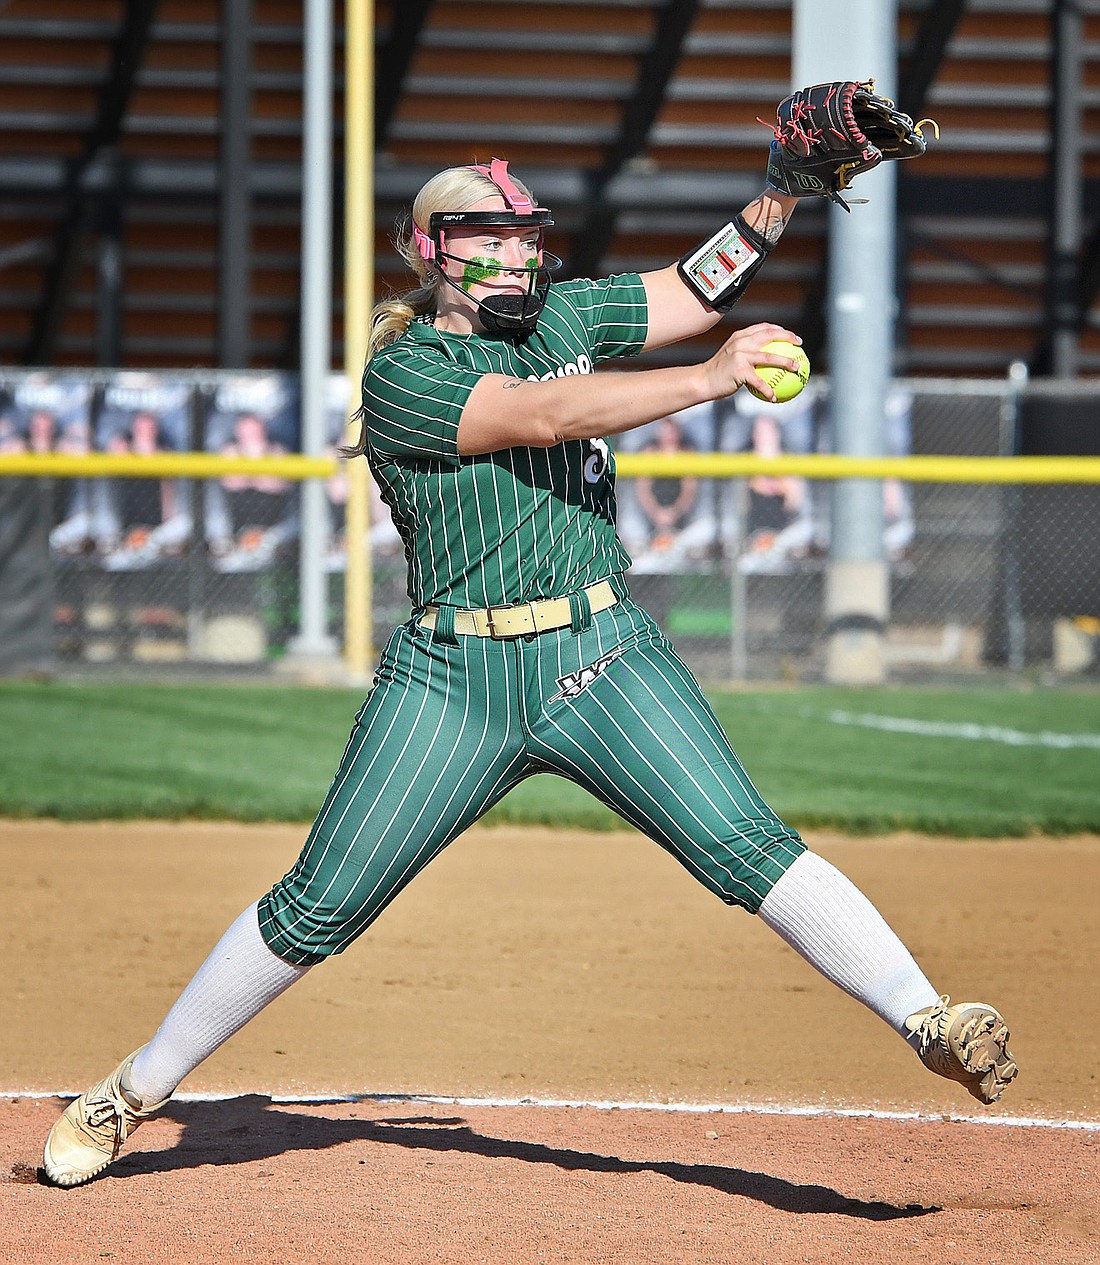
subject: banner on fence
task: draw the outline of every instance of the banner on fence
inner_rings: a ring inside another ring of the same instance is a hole
[[[832,487],[793,475],[757,475],[743,482],[679,477],[638,477],[621,483],[618,490],[619,529],[638,575],[707,570],[717,558],[733,559],[745,574],[784,574],[820,566],[829,548]],[[616,438],[619,452],[702,452],[751,453],[765,457],[832,452],[827,395],[809,389],[787,404],[768,405],[742,390],[728,400],[705,404],[662,419]],[[903,481],[883,480],[884,556],[892,563],[905,562],[915,531],[913,498]],[[911,451],[912,392],[896,387],[887,398],[889,456],[909,456]]]

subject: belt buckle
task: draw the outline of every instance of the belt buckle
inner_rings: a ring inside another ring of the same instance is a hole
[[[486,617],[490,638],[497,640],[515,639],[526,634],[526,631],[535,631],[534,615],[531,602],[517,604],[490,606],[486,607]],[[530,630],[517,630],[513,631],[502,628],[498,631],[494,618],[515,613],[526,609],[529,613],[531,626]]]

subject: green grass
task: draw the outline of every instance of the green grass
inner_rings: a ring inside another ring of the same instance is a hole
[[[901,829],[983,836],[1100,831],[1100,693],[1087,690],[804,689],[710,692],[717,712],[754,781],[781,816],[798,827],[830,826],[861,834]],[[0,816],[93,819],[148,817],[302,821],[311,819],[333,774],[361,696],[348,690],[263,686],[0,682]],[[622,824],[616,816],[567,781],[540,775],[514,790],[487,820],[614,829]],[[1092,747],[1061,747],[891,731],[838,722],[837,713],[957,726],[971,725],[1018,734],[1091,735]]]

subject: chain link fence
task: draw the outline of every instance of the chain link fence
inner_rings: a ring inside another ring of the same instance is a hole
[[[889,573],[889,616],[885,631],[885,656],[891,679],[916,679],[964,674],[1043,671],[1069,675],[1100,670],[1100,489],[1095,485],[1006,485],[886,481],[882,483],[882,555]],[[701,481],[693,496],[704,509],[674,536],[635,540],[635,593],[654,610],[699,675],[707,679],[822,680],[826,647],[825,585],[829,562],[829,527],[839,486],[831,481],[765,478]],[[896,383],[888,402],[888,456],[1082,455],[1100,453],[1100,385],[1033,384],[1025,389],[1020,381],[917,381]],[[761,406],[744,392],[703,420],[714,436],[706,445],[696,417],[686,416],[681,422],[680,446],[774,454],[830,451],[828,387],[788,407]],[[624,486],[626,532],[646,488],[642,480]],[[670,435],[651,447],[673,447]]]
[[[28,482],[49,535],[48,582],[41,587],[53,635],[42,656],[69,670],[267,673],[284,658],[299,627],[298,486],[270,476],[214,479],[39,479]],[[890,678],[909,680],[983,673],[1100,674],[1100,485],[1022,485],[882,482],[882,555],[889,572],[890,611],[883,638]],[[735,479],[619,478],[619,527],[633,559],[632,589],[668,632],[703,680],[822,680],[828,627],[824,613],[834,482],[771,476]],[[299,444],[297,380],[282,374],[180,375],[10,372],[0,376],[0,451],[215,452],[254,456],[293,452]],[[887,407],[889,455],[1100,454],[1100,385],[979,381],[897,381]],[[829,452],[828,386],[816,384],[788,406],[762,406],[746,395],[669,418],[619,438],[621,451]],[[383,505],[374,504],[372,534],[375,646],[408,614],[403,553]],[[325,556],[329,631],[339,639],[343,621],[345,480],[338,474],[327,482],[328,544]],[[347,411],[342,377],[333,376],[329,404],[331,445],[339,441]]]

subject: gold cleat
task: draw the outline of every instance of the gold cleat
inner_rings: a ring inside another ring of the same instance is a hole
[[[951,1005],[949,997],[945,995],[934,1005],[915,1012],[905,1020],[906,1029],[918,1037],[918,1053],[924,1065],[937,1074],[963,1084],[971,1095],[986,1104],[996,1102],[1017,1074],[1018,1068],[1007,1047],[1010,1033],[1003,1017],[993,1008],[983,1003],[970,1002]]]
[[[106,1078],[72,1102],[52,1128],[45,1144],[43,1162],[46,1175],[50,1182],[61,1187],[73,1187],[90,1181],[117,1158],[126,1139],[146,1120],[150,1118],[167,1103],[168,1098],[147,1106],[130,1090],[123,1087],[133,1061],[139,1050],[129,1056]]]

